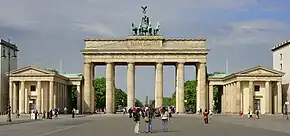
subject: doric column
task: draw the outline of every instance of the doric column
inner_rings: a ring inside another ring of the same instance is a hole
[[[57,86],[58,86],[59,83],[55,82],[54,86],[52,87],[54,88],[53,91],[53,108],[56,108],[57,104],[56,106],[56,99],[57,101],[56,97],[56,93],[58,90]]]
[[[82,101],[83,101],[82,110],[83,113],[87,113],[90,112],[90,107],[89,109],[90,103],[90,101],[91,97],[90,99],[91,87],[91,63],[84,63],[84,90],[81,91],[83,92],[82,95],[83,93],[82,98],[83,96]]]
[[[230,86],[228,83],[226,86],[226,101],[227,99],[226,104],[226,112],[229,113],[230,111],[230,103],[231,101],[230,96],[230,92],[229,88],[230,90]]]
[[[282,106],[283,108],[282,99],[282,84],[279,80],[279,82],[277,82],[277,88],[278,102],[278,108],[277,106],[278,110],[277,112],[280,113],[282,113]]]
[[[235,90],[236,96],[236,113],[239,113],[241,110],[241,91],[240,87],[241,85],[239,81],[237,81],[235,85],[235,88],[236,92]]]
[[[11,111],[13,108],[13,81],[10,81],[9,84],[9,104],[11,107]],[[14,97],[14,99],[15,99],[15,98]],[[13,112],[13,111],[12,110],[12,112]]]
[[[163,100],[163,64],[159,62],[157,64],[156,62],[155,70],[156,70],[155,74],[156,78],[155,85],[155,108],[158,108],[163,106],[163,102],[162,104]]]
[[[134,107],[135,90],[135,67],[134,63],[130,63],[132,62],[128,63],[127,70],[127,109]]]
[[[115,112],[115,65],[113,62],[112,75],[112,110],[114,114]]]
[[[175,101],[176,109],[178,104],[179,99],[178,86],[178,76],[179,78],[177,70],[178,68],[177,63],[175,66]]]
[[[65,85],[63,85],[64,95],[64,105],[63,109],[64,107],[68,108],[68,97],[67,86]]]
[[[229,112],[232,113],[233,111],[233,88],[232,90],[233,87],[231,82],[229,85],[229,100],[230,98],[229,107]]]
[[[20,82],[19,98],[19,113],[25,113],[25,108],[24,110],[25,106],[25,101],[24,97],[25,91],[25,82],[23,81]]]
[[[254,109],[254,86],[252,81],[250,81],[249,84],[249,96],[248,94],[249,98],[249,108],[252,113]]]
[[[179,101],[176,101],[176,111],[180,113],[184,113],[185,110],[184,105],[184,98],[185,100],[184,95],[184,63],[177,63],[177,78],[176,76],[177,80],[177,92],[175,92],[179,95],[175,96],[179,98],[177,100]],[[163,98],[163,93],[162,96]],[[163,85],[163,82],[162,83]]]
[[[29,113],[28,104],[28,90],[26,89],[24,89],[24,110],[25,114]]]
[[[213,102],[213,92],[214,86],[213,85],[209,85],[209,110],[212,110],[213,112],[214,108],[213,105],[214,107]]]
[[[53,106],[54,102],[53,104],[54,101],[53,100],[54,86],[54,83],[55,82],[51,81],[49,83],[49,101],[48,99],[49,105],[49,110],[53,109],[54,104]]]
[[[41,87],[41,81],[37,81],[36,90],[37,95],[36,102],[36,108],[39,112],[41,107],[41,101],[40,103],[41,99],[41,91],[40,93]]]
[[[221,112],[224,113],[226,112],[226,87],[227,86],[223,85],[223,89],[222,100],[222,107]]]
[[[265,105],[264,103],[265,109],[265,114],[270,114],[270,104],[273,102],[270,102],[270,85],[269,81],[267,81],[266,80],[265,85],[264,98],[265,96],[264,101]]]
[[[196,71],[196,82],[197,80],[196,89],[196,112],[199,112],[197,111],[201,108],[200,105],[200,92],[199,85],[200,87],[199,82],[200,84],[199,79],[200,67],[198,63],[196,65],[195,63]]]
[[[17,113],[16,112],[18,108],[17,107],[18,103],[17,105],[17,99],[19,99],[17,93],[17,87],[16,82],[13,82],[13,101],[12,99],[13,103],[13,107],[12,105],[13,109],[12,107],[13,111],[13,113]]]
[[[62,105],[62,101],[63,99],[61,93],[62,95],[62,85],[60,84],[58,84],[57,97],[57,104],[58,106],[56,107],[60,108],[61,111],[63,107]]]
[[[112,101],[113,97],[113,93],[112,95],[113,91],[113,78],[112,80],[113,72],[113,63],[109,62],[106,65],[106,114],[111,114],[113,113],[113,109],[112,105],[113,99]]]
[[[196,98],[199,99],[199,103],[200,101],[199,105],[196,106],[200,107],[204,112],[204,110],[207,106],[206,105],[206,63],[204,62],[200,62],[199,65],[198,70],[199,68],[198,73],[198,85],[199,97]]]
[[[80,85],[77,85],[77,110],[81,110],[81,89]]]
[[[90,95],[90,112],[93,113],[95,112],[95,103],[94,105],[95,101],[95,97],[94,82],[95,66],[95,64],[91,64],[91,65],[90,69],[91,67],[90,73],[91,71],[90,76],[91,74],[91,78],[90,82],[91,80],[91,84],[90,88],[91,86]],[[65,103],[66,107],[68,107],[68,102],[67,104],[68,99],[64,99],[66,100]],[[66,97],[67,95],[67,89],[66,89],[65,89]],[[65,88],[67,87],[65,85]]]
[[[41,92],[41,111],[39,112],[43,113],[44,111],[44,91],[42,87]]]

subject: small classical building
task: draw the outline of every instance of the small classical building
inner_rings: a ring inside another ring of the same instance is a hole
[[[286,97],[288,102],[290,99],[290,63],[290,44],[290,40],[287,40],[274,46],[271,51],[273,52],[273,69],[281,71],[285,73],[285,74],[282,79],[282,88],[283,92],[287,93],[288,94]],[[288,109],[290,109],[290,105],[288,105]]]
[[[71,106],[69,101],[71,97],[71,92],[69,91],[69,87],[75,85],[77,86],[78,104],[77,110],[81,107],[81,97],[82,79],[83,81],[82,75],[78,74],[79,75],[73,74],[68,74],[62,75],[52,71],[31,66],[27,66],[19,69],[12,70],[10,73],[10,82],[9,95],[13,114],[17,111],[21,113],[30,113],[31,110],[38,110],[42,113],[51,109],[59,108],[62,113],[66,106],[70,111]]]
[[[209,84],[209,102],[212,103],[213,101],[213,90],[214,86],[217,86],[220,93],[220,105],[222,113],[231,113],[235,114],[241,111],[244,113],[248,113],[248,111],[254,112],[258,110],[263,114],[271,114],[282,113],[283,104],[282,95],[282,77],[285,73],[275,70],[266,68],[261,66],[259,66],[231,74],[219,74],[213,75],[208,78]],[[210,109],[213,109],[213,104],[210,104]]]

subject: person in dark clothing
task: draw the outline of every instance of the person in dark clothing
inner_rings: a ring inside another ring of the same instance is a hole
[[[203,116],[205,124],[208,124],[208,116],[209,114],[206,108],[203,114]]]
[[[139,129],[140,123],[140,116],[141,118],[140,112],[136,107],[133,111],[133,119],[135,123],[134,131],[136,134],[140,133]]]
[[[146,133],[150,132],[151,134],[152,132],[152,121],[154,116],[154,112],[153,108],[149,107],[145,112],[145,118],[144,118],[146,125]]]
[[[132,108],[131,108],[128,110],[129,114],[129,118],[132,118],[132,111],[133,113]]]

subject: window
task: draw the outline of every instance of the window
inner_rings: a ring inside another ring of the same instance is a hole
[[[281,64],[280,62],[280,70],[282,70],[283,66],[282,62]]]
[[[35,85],[31,85],[30,87],[30,91],[36,91],[36,86]]]
[[[281,53],[280,54],[280,59],[281,61],[283,57]]]
[[[260,90],[260,86],[259,85],[255,85],[254,87],[254,91],[257,92],[261,91]]]

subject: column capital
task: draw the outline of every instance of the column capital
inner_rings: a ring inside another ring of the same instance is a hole
[[[135,62],[129,61],[131,62],[127,62],[127,64],[135,64]]]
[[[159,61],[160,62],[156,62],[156,64],[163,64],[163,62]]]

